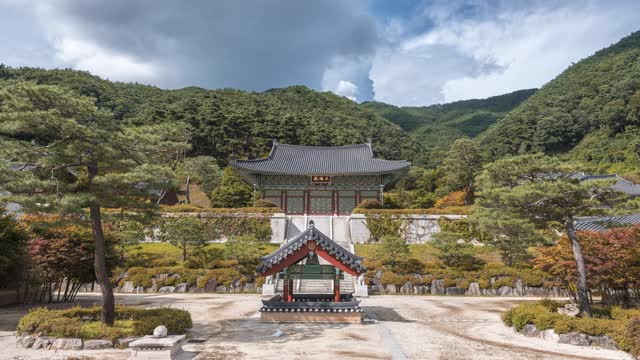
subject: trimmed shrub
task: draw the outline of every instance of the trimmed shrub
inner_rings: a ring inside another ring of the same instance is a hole
[[[382,206],[379,201],[371,199],[369,199],[362,201],[358,206],[358,208],[365,209],[382,209]]]
[[[272,202],[264,199],[257,199],[254,203],[253,207],[258,208],[279,208],[279,206]]]
[[[625,344],[628,348],[631,353],[634,357],[639,358],[640,356],[640,317],[637,316],[630,319],[626,326],[625,331],[625,336],[626,342]]]
[[[78,337],[85,340],[92,339],[108,339],[112,340],[125,336],[141,336],[151,334],[156,326],[165,325],[170,334],[182,334],[192,327],[192,322],[190,313],[184,310],[168,308],[146,309],[131,307],[116,306],[116,321],[113,327],[108,326],[98,321],[101,311],[100,307],[83,308],[77,307],[64,310],[52,310],[45,308],[37,308],[32,310],[20,320],[16,332],[40,333],[44,335],[56,337]]]

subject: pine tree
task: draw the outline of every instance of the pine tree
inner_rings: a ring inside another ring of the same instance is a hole
[[[106,250],[101,211],[103,207],[121,207],[133,209],[146,209],[153,206],[147,201],[151,190],[160,190],[172,185],[173,173],[165,167],[153,164],[155,154],[174,145],[171,140],[152,143],[144,133],[123,128],[110,112],[96,107],[94,99],[77,95],[71,91],[55,86],[26,83],[13,83],[0,89],[0,163],[9,164],[13,170],[5,177],[0,178],[0,186],[14,194],[10,199],[21,204],[31,211],[84,212],[88,207],[90,221],[95,245],[95,271],[102,293],[102,321],[111,326],[114,322],[114,299],[109,270],[105,261]]]
[[[621,199],[619,194],[610,189],[611,183],[606,181],[581,182],[573,177],[575,170],[570,165],[562,163],[556,159],[537,154],[505,158],[497,161],[486,167],[479,179],[480,191],[477,204],[481,211],[488,212],[495,211],[514,219],[519,219],[543,229],[550,229],[553,223],[560,223],[572,244],[573,254],[576,262],[577,280],[577,295],[581,313],[585,316],[592,316],[588,291],[586,267],[581,245],[574,226],[576,216],[601,212],[604,206],[609,206]],[[487,222],[493,220],[488,217]]]

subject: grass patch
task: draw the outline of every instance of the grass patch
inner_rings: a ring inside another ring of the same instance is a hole
[[[163,325],[167,327],[169,334],[184,334],[186,330],[192,327],[192,322],[190,313],[184,310],[170,308],[144,309],[134,307],[116,306],[116,320],[114,326],[108,326],[99,321],[101,310],[100,306],[87,308],[75,307],[63,310],[53,310],[41,307],[30,310],[28,314],[21,318],[16,330],[20,335],[24,332],[31,333],[40,333],[44,335],[55,337],[67,337],[80,338],[84,340],[99,339],[115,340],[127,336],[142,336],[152,334],[156,326]]]
[[[126,251],[126,263],[127,267],[165,267],[178,265],[183,263],[182,258],[182,250],[179,248],[169,243],[143,243],[131,248]],[[261,243],[261,249],[260,256],[266,255],[278,249],[279,244],[265,243]],[[224,251],[225,244],[221,243],[207,244],[202,250],[204,251],[217,250],[221,253]]]

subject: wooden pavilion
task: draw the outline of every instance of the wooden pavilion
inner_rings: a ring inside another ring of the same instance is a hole
[[[261,320],[265,321],[288,322],[311,322],[352,323],[361,321],[362,310],[359,306],[359,301],[353,298],[351,294],[340,294],[340,281],[343,277],[344,272],[356,277],[367,271],[363,265],[363,259],[351,253],[314,227],[313,221],[310,221],[307,229],[289,242],[268,256],[263,257],[257,271],[262,276],[274,276],[283,279],[284,283],[282,295],[277,295],[267,300],[263,300],[263,305],[261,309]],[[325,294],[296,294],[294,288],[294,280],[333,280],[333,293]],[[320,265],[320,259],[324,259],[329,265]]]

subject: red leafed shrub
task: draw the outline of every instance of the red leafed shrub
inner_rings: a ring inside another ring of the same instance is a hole
[[[640,226],[613,229],[606,232],[583,232],[579,233],[580,242],[585,256],[589,282],[592,289],[600,289],[604,301],[611,305],[619,305],[626,307],[631,305],[628,289],[640,292]],[[553,247],[540,248],[534,261],[535,267],[552,274],[561,279],[568,285],[575,283],[575,263],[570,242],[564,235]]]
[[[439,208],[456,207],[465,205],[465,191],[456,191],[452,192],[437,200],[434,206],[435,208]]]

